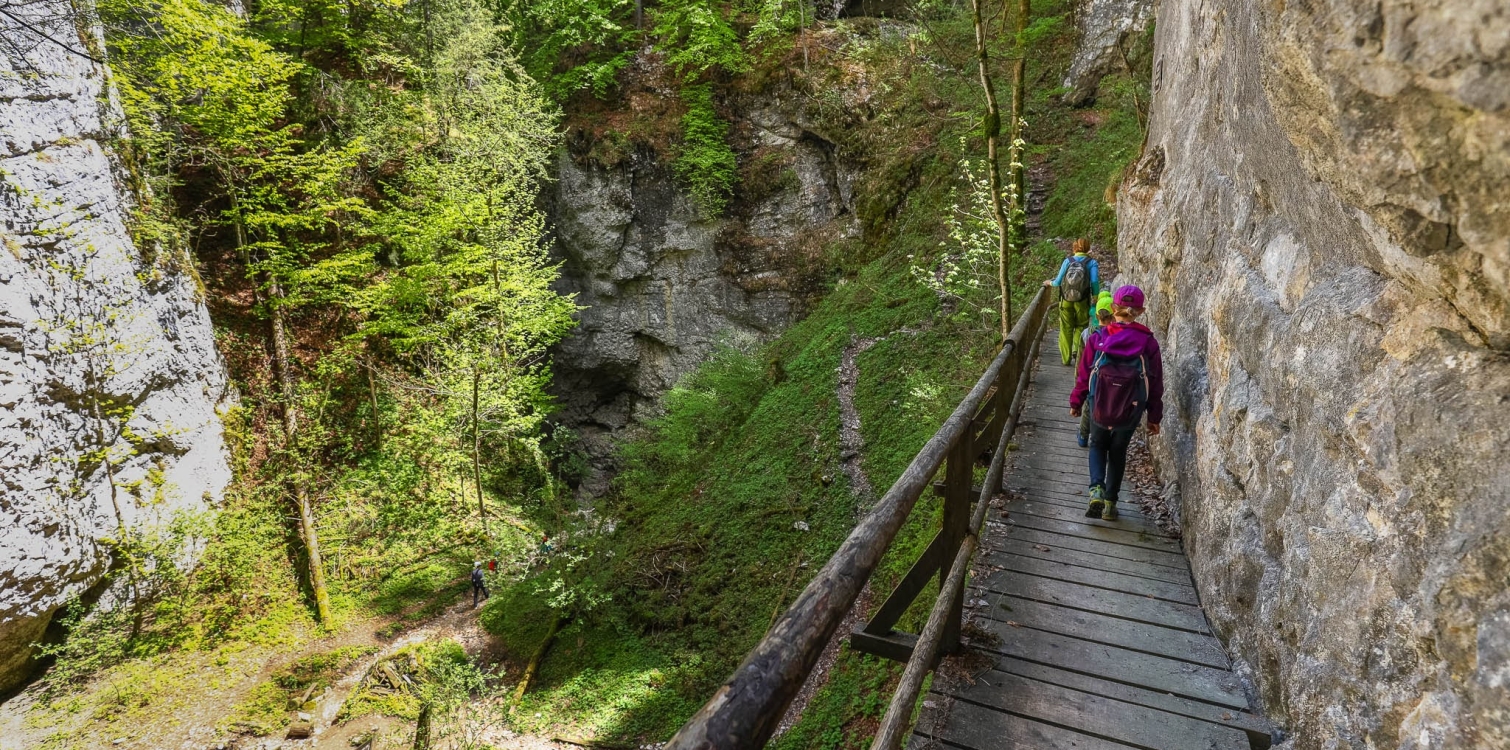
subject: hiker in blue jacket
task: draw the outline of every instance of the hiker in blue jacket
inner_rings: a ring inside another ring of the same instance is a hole
[[[1081,331],[1089,327],[1092,309],[1100,292],[1099,268],[1097,262],[1089,256],[1089,243],[1084,237],[1074,240],[1072,256],[1064,260],[1056,277],[1044,284],[1059,289],[1060,336],[1059,347],[1063,364],[1070,367],[1077,359],[1082,347]]]

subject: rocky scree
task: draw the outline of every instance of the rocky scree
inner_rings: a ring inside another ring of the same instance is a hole
[[[206,310],[186,261],[147,257],[133,245],[126,224],[132,207],[117,178],[119,166],[109,151],[111,123],[119,121],[103,68],[23,29],[15,18],[0,19],[0,33],[6,40],[0,77],[0,169],[4,251],[0,253],[0,692],[18,684],[33,670],[33,646],[64,602],[95,587],[112,563],[106,540],[119,535],[121,525],[141,532],[168,522],[178,511],[201,512],[218,500],[230,477],[218,408],[228,399],[227,383]],[[48,1],[13,7],[10,12],[59,40],[72,40],[85,50],[66,3]]]
[[[1192,0],[1165,0],[1158,8],[1150,128],[1142,158],[1122,186],[1118,208],[1123,279],[1151,291],[1149,322],[1164,343],[1169,389],[1166,435],[1151,442],[1167,479],[1179,481],[1191,560],[1212,623],[1255,679],[1265,708],[1293,733],[1295,748],[1510,748],[1510,448],[1510,203],[1510,7],[1497,0],[1213,4]]]

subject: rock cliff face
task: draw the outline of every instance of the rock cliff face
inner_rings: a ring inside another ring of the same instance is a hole
[[[1076,11],[1076,23],[1078,34],[1077,48],[1062,84],[1066,90],[1062,101],[1073,106],[1082,105],[1094,98],[1102,77],[1131,63],[1127,57],[1132,55],[1133,37],[1144,32],[1154,17],[1155,0],[1078,0]]]
[[[1150,323],[1166,345],[1170,408],[1166,436],[1153,441],[1165,472],[1180,484],[1188,546],[1212,623],[1251,670],[1268,710],[1293,733],[1296,748],[1510,748],[1510,402],[1510,8],[1500,0],[1324,0],[1308,3],[1206,3],[1199,0],[1163,0],[1158,10],[1153,107],[1145,152],[1120,193],[1120,247],[1123,277],[1150,290]]]
[[[106,540],[117,536],[122,525],[142,532],[171,519],[176,511],[201,511],[218,498],[230,476],[217,409],[228,388],[206,310],[191,273],[167,257],[149,258],[133,246],[126,225],[130,210],[108,148],[112,109],[105,72],[91,61],[34,36],[11,19],[0,20],[5,69],[0,72],[0,197],[4,250],[0,255],[0,692],[14,685],[29,673],[32,645],[67,599],[94,587],[112,563]],[[11,12],[83,50],[63,2],[13,6]]]
[[[721,344],[744,346],[770,338],[788,325],[800,310],[803,267],[825,239],[858,234],[853,208],[854,167],[842,161],[820,127],[804,119],[796,102],[769,95],[740,103],[736,137],[745,153],[746,179],[725,218],[707,218],[657,157],[644,151],[611,168],[560,156],[551,210],[557,250],[564,264],[560,291],[576,294],[581,310],[579,327],[554,351],[555,391],[563,407],[557,421],[579,432],[594,468],[578,493],[586,499],[602,493],[612,472],[612,438],[654,408],[660,394],[706,359]]]

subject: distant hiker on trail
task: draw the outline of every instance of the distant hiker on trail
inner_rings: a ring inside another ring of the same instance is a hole
[[[1113,295],[1111,311],[1115,319],[1108,325],[1090,335],[1078,366],[1076,384],[1070,396],[1070,414],[1078,418],[1088,405],[1091,419],[1089,442],[1090,502],[1085,517],[1113,520],[1117,518],[1116,506],[1125,471],[1127,450],[1134,432],[1146,413],[1149,435],[1159,435],[1162,417],[1163,377],[1160,348],[1151,331],[1135,320],[1145,312],[1143,291],[1135,286],[1121,286]]]
[[[1094,333],[1100,332],[1114,320],[1111,310],[1112,300],[1112,295],[1110,291],[1103,290],[1099,293],[1095,310],[1095,323],[1084,331],[1082,335],[1082,341],[1088,343],[1090,336]],[[1077,441],[1078,445],[1083,448],[1087,447],[1091,423],[1089,411],[1082,410]]]
[[[1081,332],[1089,326],[1091,309],[1100,291],[1099,267],[1096,261],[1089,257],[1089,242],[1080,237],[1073,242],[1073,255],[1064,260],[1056,277],[1044,284],[1059,289],[1060,332],[1059,345],[1063,364],[1069,366],[1075,361],[1081,350]]]
[[[477,606],[480,600],[486,600],[490,595],[486,587],[485,582],[484,574],[481,561],[475,561],[471,574],[471,584],[474,597],[473,608]]]

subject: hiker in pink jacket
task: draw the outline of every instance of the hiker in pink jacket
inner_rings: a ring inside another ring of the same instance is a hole
[[[1112,520],[1117,518],[1116,506],[1125,471],[1127,449],[1136,429],[1146,413],[1149,435],[1159,435],[1163,409],[1163,378],[1160,348],[1151,331],[1135,320],[1145,312],[1142,289],[1129,285],[1116,289],[1112,301],[1113,322],[1090,335],[1079,361],[1076,384],[1070,396],[1070,414],[1078,418],[1083,408],[1089,407],[1091,420],[1089,443],[1090,501],[1086,516]]]

